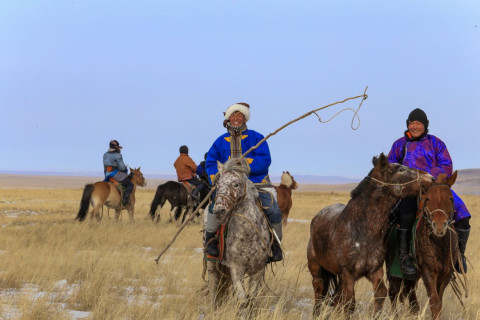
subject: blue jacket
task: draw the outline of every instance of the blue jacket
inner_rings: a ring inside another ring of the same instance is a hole
[[[406,135],[394,142],[388,156],[389,162],[402,164],[415,169],[426,171],[436,178],[439,174],[444,173],[451,177],[453,167],[451,158],[444,142],[435,136],[427,134],[422,138],[418,140],[409,139]],[[459,196],[452,190],[454,200],[455,214],[455,222],[471,216],[466,206]]]
[[[249,179],[256,184],[261,184],[270,185],[268,174],[268,169],[271,163],[271,158],[269,148],[267,142],[265,141],[256,149],[247,155],[246,160],[250,167],[250,174]],[[212,145],[208,152],[206,160],[206,170],[210,180],[213,183],[215,175],[218,173],[217,162],[224,163],[231,157],[231,144],[232,138],[231,134],[228,132],[219,137]],[[244,153],[265,137],[263,135],[253,130],[246,129],[242,132],[241,139],[241,148],[242,154]]]
[[[113,178],[120,182],[121,182],[128,176],[127,172],[127,168],[123,161],[123,158],[120,152],[116,151],[107,151],[103,156],[104,173],[107,181],[109,178]],[[107,167],[112,167],[113,171],[107,171]]]

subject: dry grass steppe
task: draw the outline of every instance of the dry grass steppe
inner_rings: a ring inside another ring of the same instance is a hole
[[[79,205],[83,184],[96,178],[77,178],[43,181],[43,186],[34,176],[18,185],[11,185],[3,175],[0,179],[0,319],[230,319],[235,317],[236,305],[232,302],[216,311],[211,310],[204,291],[205,283],[202,277],[203,264],[201,224],[189,224],[157,265],[154,260],[177,231],[177,225],[166,222],[168,215],[168,204],[161,212],[162,221],[155,225],[146,217],[158,182],[149,181],[149,188],[137,188],[136,223],[130,224],[125,210],[119,223],[115,223],[105,210],[102,221],[98,223],[88,219],[83,223],[74,221]],[[329,192],[327,187],[302,188],[293,192],[293,204],[288,225],[284,230],[284,245],[286,249],[286,260],[268,268],[266,282],[269,288],[260,299],[256,319],[310,319],[313,305],[313,293],[310,275],[306,266],[306,246],[308,241],[310,219],[323,207],[337,202],[346,203],[349,198],[348,190],[340,190],[331,185]],[[479,224],[474,214],[480,211],[480,195],[461,195],[473,215],[471,237],[466,251],[472,265],[467,273],[469,297],[464,300],[465,310],[449,288],[444,297],[443,319],[478,319],[480,307],[480,290],[477,249]],[[390,303],[387,299],[379,319],[421,319],[430,317],[425,290],[421,282],[418,289],[422,311],[417,315],[411,315],[406,305],[393,312],[390,307]],[[368,281],[362,279],[356,286],[356,304],[355,319],[372,319],[372,289]],[[334,309],[325,307],[320,319],[336,319],[341,317]]]

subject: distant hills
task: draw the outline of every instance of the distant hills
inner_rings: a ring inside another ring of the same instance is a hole
[[[16,185],[22,185],[26,186],[33,180],[25,176],[40,176],[45,177],[37,182],[39,187],[48,180],[47,177],[57,177],[62,178],[58,181],[69,181],[68,177],[77,177],[82,178],[78,181],[95,181],[103,177],[103,173],[99,172],[49,172],[27,171],[12,171],[0,170],[0,174],[5,176],[0,178],[0,187],[9,187],[11,184]],[[301,189],[308,190],[312,188],[308,185],[325,185],[326,189],[345,190],[348,192],[355,187],[356,184],[360,182],[361,178],[353,178],[338,176],[299,175],[293,175]],[[453,188],[457,193],[464,194],[473,194],[480,195],[480,168],[475,169],[466,169],[458,170],[458,176]],[[171,174],[145,174],[146,178],[152,180],[151,188],[167,180],[176,180],[176,176]],[[279,184],[280,180],[280,175],[271,175],[271,179],[274,184]],[[18,176],[16,180],[13,176]],[[337,187],[333,188],[334,184]],[[8,182],[6,180],[15,182]]]

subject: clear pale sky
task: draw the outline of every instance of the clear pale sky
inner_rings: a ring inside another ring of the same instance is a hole
[[[416,107],[424,108],[430,120],[430,132],[443,140],[450,151],[455,169],[478,168],[480,156],[479,140],[480,132],[480,1],[184,1],[180,0],[80,1],[4,0],[0,5],[0,108],[2,123],[0,127],[0,171],[16,171],[103,172],[102,157],[111,139],[117,139],[124,148],[122,152],[125,162],[132,167],[140,166],[146,175],[174,173],[173,164],[181,144],[188,144],[193,159],[198,163],[216,138],[223,133],[223,111],[234,102],[248,102],[251,106],[251,118],[247,126],[266,135],[304,113],[342,99],[362,94],[368,84],[368,97],[360,111],[360,127],[355,131],[350,128],[352,113],[345,113],[324,125],[312,116],[288,127],[268,140],[273,160],[269,171],[274,176],[288,169],[292,174],[335,175],[363,178],[371,168],[371,158],[383,152],[388,153],[394,140],[402,136],[409,112]],[[319,113],[325,119],[345,107],[358,107],[357,100]]]

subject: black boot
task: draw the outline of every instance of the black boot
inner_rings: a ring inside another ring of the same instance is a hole
[[[464,271],[466,274],[467,270],[467,265],[465,257],[465,252],[467,243],[469,236],[470,230],[470,226],[468,229],[464,229],[456,228],[456,230],[458,238],[458,244]],[[457,272],[461,273],[461,268],[459,267],[458,260],[455,264],[455,268]]]
[[[217,232],[207,232],[206,230],[205,235],[205,241],[206,247],[205,252],[210,255],[214,257],[218,257],[220,254],[218,247],[218,242],[216,238],[215,239],[216,233]]]
[[[274,238],[271,249],[272,251],[272,256],[269,260],[269,262],[275,262],[283,260],[283,253],[281,248],[280,245],[274,235]],[[272,224],[272,228],[275,232],[280,240],[281,242],[282,236],[282,223],[277,223],[279,224]]]
[[[126,192],[125,191],[123,198],[123,205],[125,206],[129,204],[130,202],[130,194],[129,194]]]
[[[402,273],[410,275],[416,274],[416,269],[411,256],[410,255],[410,237],[411,231],[408,229],[397,229],[399,255],[401,264]]]

